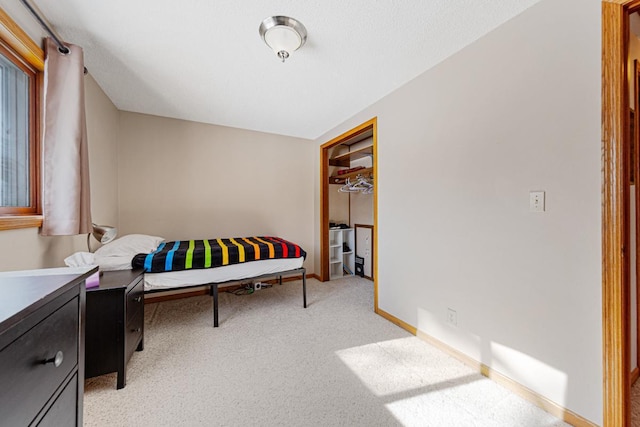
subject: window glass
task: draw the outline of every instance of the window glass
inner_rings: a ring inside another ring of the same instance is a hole
[[[0,207],[27,207],[31,206],[30,193],[30,163],[29,106],[30,76],[6,57],[0,53],[0,133],[1,137],[0,148]]]

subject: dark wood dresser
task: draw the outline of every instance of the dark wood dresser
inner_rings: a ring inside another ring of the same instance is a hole
[[[84,272],[68,269],[33,270],[16,276],[0,272],[0,426],[81,426],[83,409],[84,347],[85,279],[97,271],[97,267]]]
[[[88,378],[113,372],[117,372],[117,389],[123,388],[126,384],[126,374],[127,364],[134,351],[143,351],[144,329],[144,302],[143,269],[104,272],[100,277],[100,286],[87,289],[86,318],[86,344],[85,377]]]

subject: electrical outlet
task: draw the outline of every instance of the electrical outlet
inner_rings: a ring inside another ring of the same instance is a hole
[[[454,310],[450,308],[448,308],[447,311],[447,323],[448,323],[454,326],[457,326],[457,312]]]

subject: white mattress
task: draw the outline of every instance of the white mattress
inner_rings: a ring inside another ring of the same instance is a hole
[[[281,272],[296,269],[302,267],[304,258],[287,258],[262,260],[205,269],[195,269],[171,272],[155,273],[144,273],[145,286],[145,290],[152,290],[183,287],[187,286],[200,285],[245,279],[262,275]]]

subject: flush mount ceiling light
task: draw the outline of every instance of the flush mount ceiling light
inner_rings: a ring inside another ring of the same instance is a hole
[[[265,42],[277,55],[283,62],[289,57],[290,53],[298,49],[306,42],[307,32],[303,24],[293,18],[282,16],[274,16],[264,19],[259,28],[259,33]]]

